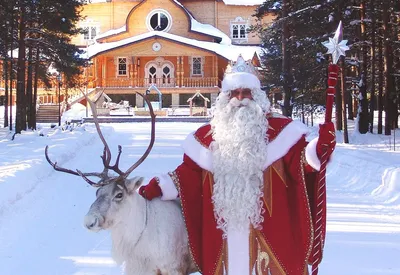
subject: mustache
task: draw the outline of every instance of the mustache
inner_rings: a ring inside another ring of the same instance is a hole
[[[246,98],[242,100],[238,100],[238,99],[234,97],[235,98],[230,99],[229,104],[234,107],[248,106],[251,102],[253,100]]]

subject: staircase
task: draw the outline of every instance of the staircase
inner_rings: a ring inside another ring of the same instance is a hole
[[[56,104],[51,105],[45,104],[47,105],[40,105],[38,111],[37,109],[36,119],[37,123],[58,123],[59,111],[59,106]]]
[[[85,98],[85,97],[80,90],[79,91],[75,91],[75,93],[71,93],[69,96],[68,101],[68,103],[71,107],[74,104],[79,102]],[[96,88],[92,88],[87,90],[87,96],[91,97],[90,96],[94,93],[98,91],[97,90]]]

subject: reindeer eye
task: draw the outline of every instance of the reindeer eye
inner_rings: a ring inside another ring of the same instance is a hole
[[[122,199],[123,197],[123,193],[122,192],[118,193],[115,197],[117,199]]]

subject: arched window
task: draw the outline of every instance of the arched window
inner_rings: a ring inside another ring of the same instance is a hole
[[[157,75],[157,70],[155,66],[153,64],[148,70],[149,80],[149,84],[154,84],[156,83]]]
[[[162,77],[163,85],[165,86],[169,86],[173,84],[173,79],[172,75],[173,69],[172,69],[170,64],[163,64],[162,67]]]

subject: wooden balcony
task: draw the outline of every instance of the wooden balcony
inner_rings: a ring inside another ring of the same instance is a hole
[[[217,77],[205,77],[201,78],[197,77],[171,78],[137,78],[139,79],[124,77],[114,77],[112,78],[106,78],[101,81],[97,81],[97,87],[112,88],[146,88],[152,85],[154,85],[160,88],[209,88],[218,87],[218,81]]]

